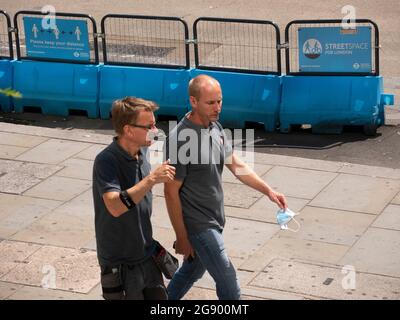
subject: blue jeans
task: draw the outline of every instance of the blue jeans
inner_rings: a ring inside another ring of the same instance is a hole
[[[179,300],[184,296],[196,281],[200,279],[207,270],[214,280],[216,284],[216,289],[217,295],[220,300],[239,300],[241,295],[239,283],[236,274],[235,270],[225,250],[222,233],[215,229],[208,229],[198,234],[189,235],[189,240],[196,254],[195,258],[189,263],[186,259],[177,271],[170,282],[167,288],[169,300]]]

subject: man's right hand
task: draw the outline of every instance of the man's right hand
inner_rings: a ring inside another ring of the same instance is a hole
[[[154,170],[150,175],[155,184],[160,183],[164,183],[173,181],[175,176],[175,167],[169,165],[170,161],[169,158],[168,160]]]
[[[187,237],[186,237],[177,238],[177,239],[175,243],[175,253],[184,255],[184,259],[186,260],[190,257],[194,258],[195,257],[195,253],[194,250]]]

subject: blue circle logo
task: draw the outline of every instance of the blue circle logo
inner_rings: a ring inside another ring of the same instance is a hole
[[[322,46],[320,42],[318,40],[314,39],[309,39],[304,43],[303,48],[303,53],[307,58],[314,59],[318,58],[322,53]]]

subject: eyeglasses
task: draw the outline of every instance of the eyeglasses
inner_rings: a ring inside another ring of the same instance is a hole
[[[129,124],[131,126],[140,128],[148,130],[152,130],[156,129],[156,124],[145,125]]]

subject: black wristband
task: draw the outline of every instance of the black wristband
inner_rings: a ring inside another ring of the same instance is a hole
[[[136,204],[134,202],[130,197],[127,191],[125,190],[123,191],[121,191],[119,195],[120,199],[128,209],[130,209],[134,208]]]

